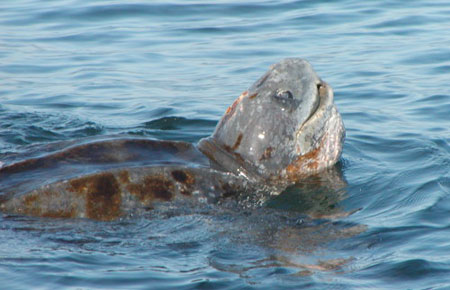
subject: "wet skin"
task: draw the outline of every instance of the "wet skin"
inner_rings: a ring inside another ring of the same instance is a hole
[[[341,118],[333,102],[332,88],[318,77],[308,62],[293,57],[275,64],[228,108],[211,136],[200,141],[197,146],[183,142],[159,141],[140,139],[109,139],[85,142],[64,148],[42,148],[47,153],[43,156],[24,160],[0,168],[0,208],[2,212],[47,217],[82,217],[100,220],[112,220],[124,215],[159,208],[165,204],[190,204],[216,203],[231,197],[257,194],[278,194],[288,186],[312,175],[323,173],[337,162],[341,154],[345,131]]]
[[[261,180],[267,182],[297,181],[308,175],[316,173],[336,163],[340,157],[345,131],[341,118],[333,102],[333,92],[330,86],[321,80],[314,71],[309,63],[300,59],[285,59],[279,63],[272,65],[268,71],[246,91],[229,107],[217,126],[211,137],[201,140],[198,146],[200,150],[212,160],[217,168],[246,176],[252,180]]]

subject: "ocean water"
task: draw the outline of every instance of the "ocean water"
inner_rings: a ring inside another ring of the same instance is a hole
[[[343,117],[347,132],[343,155],[338,167],[339,186],[326,188],[303,185],[292,188],[260,209],[234,210],[211,206],[105,222],[86,220],[49,219],[0,215],[0,288],[5,289],[284,289],[450,289],[450,1],[360,1],[354,0],[300,1],[144,1],[18,0],[0,2],[0,162],[10,163],[39,153],[42,146],[49,143],[110,135],[195,142],[211,134],[219,118],[236,97],[265,72],[269,65],[285,57],[301,57],[310,61],[320,76],[334,88],[336,103]]]

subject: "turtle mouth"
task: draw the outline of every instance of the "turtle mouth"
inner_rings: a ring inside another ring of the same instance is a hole
[[[317,88],[319,103],[316,109],[306,121],[301,126],[298,130],[296,136],[296,152],[297,156],[293,162],[287,166],[286,170],[289,179],[296,181],[300,179],[303,175],[314,174],[336,163],[340,156],[345,136],[345,129],[341,118],[333,102],[333,90],[328,84],[324,82],[317,83]]]
[[[324,82],[321,82],[316,84],[317,89],[317,93],[316,98],[317,96],[317,101],[315,105],[311,111],[310,115],[308,117],[304,122],[304,124],[308,122],[312,117],[316,115],[324,101],[324,100],[329,94],[328,90],[329,86]]]
[[[330,101],[333,102],[333,92],[330,86],[325,82],[321,80],[320,81],[320,82],[316,84],[317,90],[317,101],[310,114],[307,118],[303,123],[298,131],[301,132],[303,127],[312,122],[313,122],[313,120],[317,118],[321,118],[324,110],[326,110],[329,105],[330,105]]]

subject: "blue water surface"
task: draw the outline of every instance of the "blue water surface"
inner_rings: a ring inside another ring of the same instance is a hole
[[[28,156],[43,144],[103,135],[133,136],[194,142],[211,134],[219,118],[236,97],[263,74],[270,65],[285,57],[301,57],[310,61],[320,76],[335,89],[335,101],[347,127],[347,137],[340,166],[346,183],[345,188],[335,192],[290,191],[284,205],[282,198],[270,208],[244,212],[213,209],[194,210],[167,215],[139,217],[106,223],[87,220],[44,219],[3,215],[0,219],[0,288],[5,289],[112,289],[450,289],[450,1],[368,1],[346,0],[324,1],[301,0],[297,1],[145,1],[17,0],[0,2],[0,162],[10,163]]]

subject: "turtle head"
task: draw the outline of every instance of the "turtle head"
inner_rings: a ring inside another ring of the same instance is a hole
[[[241,94],[233,104],[228,108],[218,124],[212,136],[199,142],[199,149],[211,160],[215,167],[251,178],[259,178],[275,180],[286,180],[297,181],[305,176],[316,173],[336,163],[341,154],[345,131],[341,118],[333,102],[333,92],[330,86],[321,80],[307,61],[297,58],[289,58],[271,66],[269,70],[247,90]]]

